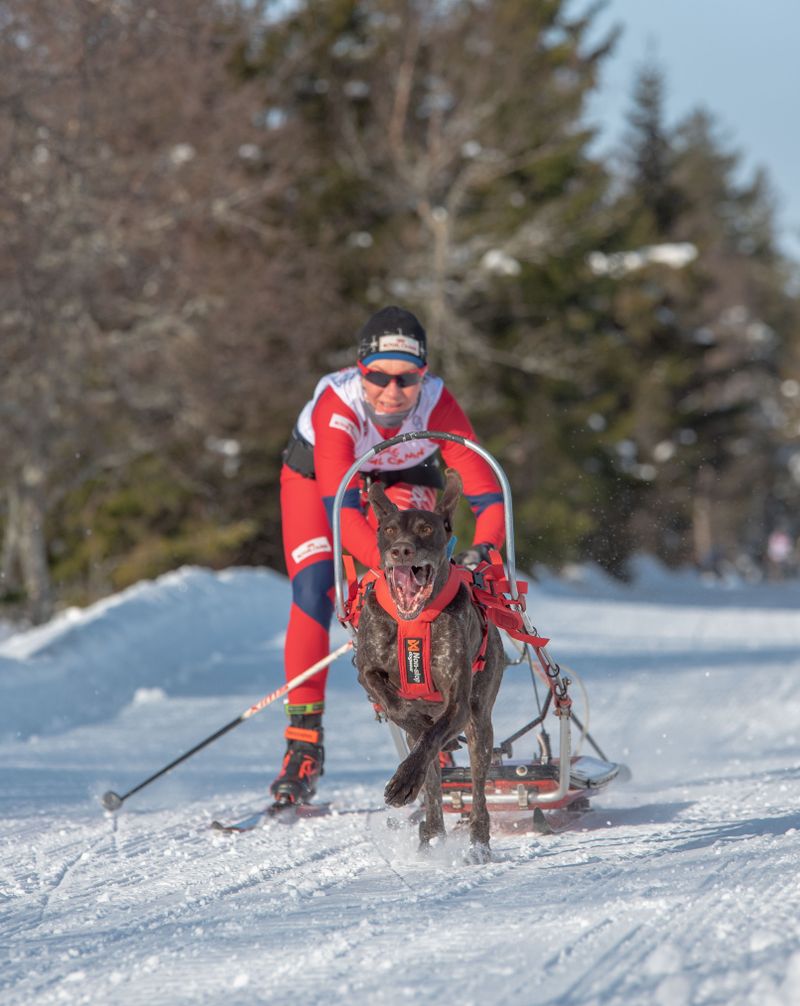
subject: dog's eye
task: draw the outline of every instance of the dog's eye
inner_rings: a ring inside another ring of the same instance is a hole
[[[394,526],[389,526],[382,529],[384,534],[389,537],[393,537],[397,532],[397,528]]]
[[[420,536],[428,536],[433,533],[433,529],[430,525],[426,524],[418,525],[417,532]]]

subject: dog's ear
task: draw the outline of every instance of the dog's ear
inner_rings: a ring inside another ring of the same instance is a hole
[[[462,493],[462,481],[460,475],[454,469],[448,468],[445,473],[446,481],[444,490],[435,508],[435,512],[444,518],[448,529],[451,530],[455,509]]]
[[[384,519],[398,512],[399,510],[398,506],[391,501],[386,494],[383,484],[379,482],[373,482],[368,491],[368,498],[379,523]]]

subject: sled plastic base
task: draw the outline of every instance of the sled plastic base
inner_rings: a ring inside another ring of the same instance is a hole
[[[571,759],[569,790],[557,801],[546,800],[547,795],[558,790],[559,762],[557,758],[546,764],[530,761],[508,760],[490,767],[486,787],[487,806],[490,812],[527,810],[539,807],[550,809],[567,807],[579,801],[585,801],[608,786],[619,773],[619,765],[588,756],[579,756]],[[461,812],[470,807],[472,800],[472,781],[469,767],[451,766],[442,768],[442,789],[443,809],[448,812]]]

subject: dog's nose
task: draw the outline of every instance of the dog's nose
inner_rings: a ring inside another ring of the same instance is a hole
[[[406,561],[411,559],[415,554],[415,547],[409,543],[397,543],[390,548],[390,557],[395,561]]]

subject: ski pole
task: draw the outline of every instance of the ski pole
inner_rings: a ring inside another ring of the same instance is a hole
[[[110,790],[103,794],[101,802],[105,810],[116,811],[125,800],[168,772],[175,767],[243,722],[259,712],[330,664],[354,645],[351,639],[273,692],[265,696],[227,724],[158,771],[122,795]]]

